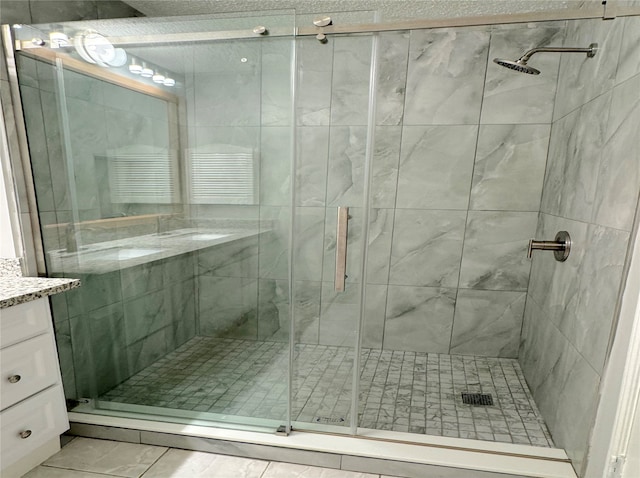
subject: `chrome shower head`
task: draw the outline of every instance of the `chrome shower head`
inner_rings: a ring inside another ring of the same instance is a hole
[[[526,62],[521,59],[514,61],[495,58],[493,61],[497,64],[504,67],[520,72],[528,74],[536,75],[540,74],[540,71],[530,66],[528,66]]]
[[[492,61],[499,65],[519,72],[535,75],[540,74],[540,71],[532,67],[527,65],[527,63],[531,56],[537,53],[543,52],[586,53],[587,57],[591,58],[595,56],[598,49],[598,43],[592,43],[586,48],[551,47],[534,48],[528,51],[517,60],[515,61],[507,60],[496,58]]]

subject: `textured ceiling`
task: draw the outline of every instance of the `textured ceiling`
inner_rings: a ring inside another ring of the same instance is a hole
[[[437,18],[525,12],[571,8],[579,8],[585,5],[601,5],[601,0],[124,0],[129,4],[147,16],[167,16],[246,11],[260,11],[276,9],[295,9],[297,14],[340,12],[354,10],[379,10],[382,19]]]

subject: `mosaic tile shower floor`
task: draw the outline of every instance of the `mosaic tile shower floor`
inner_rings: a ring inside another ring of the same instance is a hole
[[[550,435],[527,387],[517,360],[469,356],[363,349],[361,353],[360,426],[366,428],[505,442],[550,447],[554,446]],[[281,420],[286,416],[288,345],[280,342],[257,342],[248,340],[195,337],[174,351],[101,396],[100,400],[124,403]],[[300,344],[296,346],[293,413],[296,421],[328,423],[337,425],[349,423],[353,354],[347,347]],[[462,392],[492,394],[494,406],[475,406],[462,403]]]

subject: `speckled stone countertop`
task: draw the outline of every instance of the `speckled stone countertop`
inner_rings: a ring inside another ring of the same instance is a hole
[[[6,259],[0,258],[0,309],[6,308],[69,290],[80,286],[80,281],[76,279],[54,278],[24,277],[20,275],[20,267],[18,259]]]

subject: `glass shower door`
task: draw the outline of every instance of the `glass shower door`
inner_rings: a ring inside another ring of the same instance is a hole
[[[289,345],[289,276],[274,271],[289,271],[291,214],[290,174],[293,157],[293,13],[274,12],[259,15],[194,17],[177,20],[136,19],[135,33],[127,21],[105,21],[29,26],[18,60],[49,276],[81,277],[84,287],[53,300],[66,397],[75,411],[106,414],[129,414],[173,420],[274,429],[287,422]],[[34,29],[46,45],[34,45]]]
[[[356,404],[359,362],[359,346],[363,308],[362,296],[364,244],[363,228],[368,212],[366,208],[370,158],[370,115],[369,86],[372,67],[373,35],[328,37],[328,43],[321,43],[314,37],[297,38],[298,87],[296,95],[297,128],[296,133],[297,144],[294,230],[293,311],[292,420],[294,428],[342,433],[354,433],[356,423],[353,411]]]

